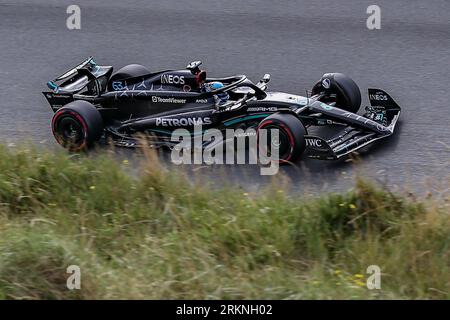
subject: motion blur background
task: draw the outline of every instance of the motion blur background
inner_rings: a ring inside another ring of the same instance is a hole
[[[446,0],[419,1],[415,0],[375,1],[346,0],[336,1],[261,1],[251,0],[165,1],[132,0],[114,1],[72,0],[0,0],[0,137],[3,143],[15,144],[26,141],[50,148],[57,148],[50,130],[51,111],[42,94],[46,82],[90,55],[94,56],[99,64],[112,65],[118,68],[130,63],[142,64],[155,71],[167,68],[182,68],[191,60],[202,60],[210,76],[245,74],[256,82],[265,72],[273,75],[269,90],[303,94],[324,72],[342,72],[352,77],[360,86],[363,96],[363,106],[367,104],[366,87],[382,88],[389,92],[403,108],[397,134],[363,155],[361,164],[356,166],[346,161],[326,162],[305,159],[294,166],[283,167],[281,172],[292,180],[294,188],[299,192],[346,189],[351,183],[351,177],[356,170],[394,187],[406,185],[416,190],[439,189],[440,178],[449,176],[449,159],[450,109],[449,104],[450,2]],[[271,177],[260,177],[258,166],[234,166],[194,167],[186,166],[186,170],[198,172],[208,178],[224,171],[231,183],[250,189],[256,189],[270,181]],[[67,30],[66,25],[66,9],[71,3],[81,7],[81,30]],[[381,7],[381,30],[367,30],[367,7],[373,3]],[[133,152],[124,151],[121,156],[133,158]]]

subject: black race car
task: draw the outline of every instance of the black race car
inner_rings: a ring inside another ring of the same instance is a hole
[[[279,129],[278,141],[268,140],[268,147],[278,147],[281,162],[296,160],[303,153],[312,158],[323,159],[338,159],[373,142],[392,135],[401,110],[397,104],[385,91],[378,89],[368,89],[370,105],[364,115],[357,114],[361,103],[360,90],[353,80],[341,73],[327,73],[314,85],[307,97],[279,92],[265,92],[271,75],[266,74],[256,85],[243,75],[220,78],[207,77],[206,72],[200,69],[201,61],[191,62],[185,69],[152,72],[143,66],[134,64],[126,66],[113,73],[113,66],[98,66],[92,57],[47,84],[51,91],[43,92],[55,113],[52,120],[52,129],[57,142],[72,151],[83,150],[100,141],[111,141],[118,146],[133,147],[138,145],[137,133],[142,133],[153,136],[152,145],[173,147],[176,142],[171,140],[171,132],[181,127],[192,133],[195,126],[201,124],[204,131],[213,128],[221,130],[232,129]],[[307,133],[313,126],[331,126],[340,128],[335,134],[328,138]]]

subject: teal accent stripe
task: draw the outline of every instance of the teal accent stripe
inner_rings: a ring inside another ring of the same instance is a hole
[[[259,114],[255,115],[252,115],[243,117],[228,121],[227,121],[223,123],[227,126],[240,122],[257,118],[264,118],[270,115],[271,114]]]
[[[165,130],[153,129],[149,129],[149,131],[157,132],[165,134],[171,134],[171,131]]]

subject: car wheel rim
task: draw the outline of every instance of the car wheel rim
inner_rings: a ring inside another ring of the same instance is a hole
[[[267,155],[271,158],[273,151],[277,150],[278,154],[278,159],[282,161],[290,158],[292,151],[292,146],[290,141],[289,134],[282,127],[275,125],[269,124],[271,125],[261,126],[260,129],[267,129],[267,141],[266,145]],[[278,130],[278,138],[272,136],[271,130]]]
[[[69,115],[66,116],[62,115],[55,124],[55,135],[59,143],[66,147],[70,149],[75,149],[82,148],[85,143],[85,130],[82,124],[79,120]]]

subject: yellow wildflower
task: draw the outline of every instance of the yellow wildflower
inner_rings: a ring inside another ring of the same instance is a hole
[[[355,284],[361,287],[367,286],[366,285],[363,281],[357,280],[356,282],[355,280]]]

